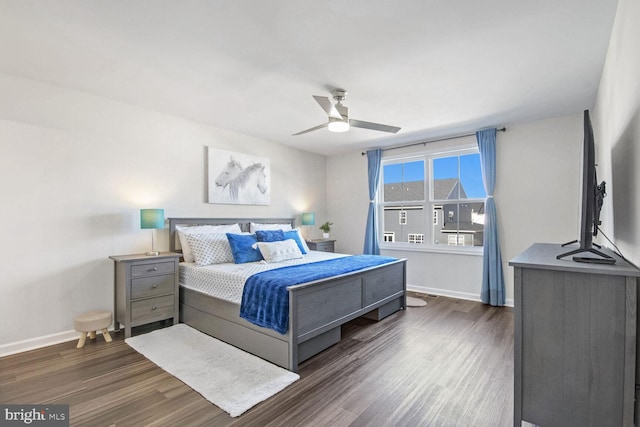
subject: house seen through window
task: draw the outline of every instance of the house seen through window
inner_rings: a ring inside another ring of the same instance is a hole
[[[383,159],[382,167],[380,207],[382,208],[383,226],[381,232],[381,241],[387,243],[402,243],[453,246],[483,246],[485,192],[482,179],[479,154],[476,148],[435,155],[424,154],[398,159]]]

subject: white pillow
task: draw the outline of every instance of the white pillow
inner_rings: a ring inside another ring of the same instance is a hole
[[[279,230],[288,231],[292,230],[291,223],[279,224],[270,224],[256,223],[250,222],[250,232],[253,234],[257,230]]]
[[[194,234],[213,233],[241,233],[240,225],[236,224],[224,225],[214,225],[192,226],[176,226],[184,260],[187,262],[195,262],[195,259],[192,253],[189,243],[186,238],[186,235]]]
[[[201,234],[186,234],[185,237],[192,251],[196,264],[200,266],[223,263],[233,263],[234,261],[230,245],[227,238],[226,234],[222,233],[203,233]]]
[[[287,239],[287,240],[272,242],[258,242],[257,246],[266,262],[270,263],[274,263],[292,259],[302,258],[303,256],[296,242],[292,239]]]

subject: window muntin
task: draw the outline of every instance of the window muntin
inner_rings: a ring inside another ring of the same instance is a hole
[[[383,193],[380,202],[382,209],[384,242],[398,244],[409,243],[413,245],[460,246],[483,246],[484,218],[484,204],[486,196],[482,179],[479,154],[476,149],[468,149],[433,155],[425,154],[396,159],[383,159],[382,172]],[[387,237],[390,233],[394,236],[392,241]]]

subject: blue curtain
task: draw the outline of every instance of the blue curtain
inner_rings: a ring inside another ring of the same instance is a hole
[[[505,303],[505,289],[501,253],[499,243],[495,204],[493,196],[496,178],[496,128],[480,130],[476,134],[479,149],[482,168],[484,185],[487,196],[485,207],[483,272],[481,299],[483,303],[502,307]]]
[[[369,199],[368,215],[365,235],[365,239],[363,253],[373,255],[379,255],[378,233],[375,197],[377,190],[379,181],[382,149],[376,149],[367,151],[368,167],[368,177]]]

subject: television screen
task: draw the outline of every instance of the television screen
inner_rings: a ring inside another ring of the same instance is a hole
[[[598,250],[600,246],[593,243],[593,238],[597,233],[600,223],[600,213],[606,192],[604,180],[599,186],[597,182],[594,137],[589,111],[585,109],[583,118],[584,132],[582,155],[582,166],[580,222],[579,240],[566,243],[562,246],[578,243],[578,248],[557,256],[558,260],[567,256],[584,253],[592,256],[574,256],[573,260],[579,262],[602,263],[614,263],[615,259]]]

